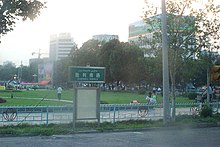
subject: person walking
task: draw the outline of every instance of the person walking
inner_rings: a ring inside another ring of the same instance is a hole
[[[211,84],[208,86],[207,92],[209,95],[209,101],[212,102],[214,92]]]
[[[152,92],[149,92],[148,97],[147,95],[146,100],[147,104],[152,104],[156,103],[156,97],[154,96],[157,96],[153,94],[152,96]]]
[[[206,87],[206,88],[202,94],[202,101],[203,103],[206,98],[207,100],[207,102],[212,102],[213,98],[214,91],[211,84],[210,85]],[[207,98],[209,94],[209,101]]]
[[[61,99],[62,89],[60,86],[57,88],[57,95],[59,101]]]

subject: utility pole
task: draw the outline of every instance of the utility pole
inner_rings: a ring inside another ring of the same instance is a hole
[[[21,82],[22,82],[22,71],[23,65],[21,60],[21,64],[20,67],[18,71],[18,81]]]
[[[168,49],[167,32],[167,18],[166,11],[165,0],[162,0],[162,33],[162,44],[163,68],[163,121],[164,125],[167,125],[170,118],[170,114],[169,99],[169,78],[168,61]]]

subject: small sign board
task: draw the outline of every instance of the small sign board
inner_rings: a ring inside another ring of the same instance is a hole
[[[72,82],[81,82],[98,83],[104,83],[105,81],[105,67],[90,67],[84,66],[86,67],[82,66],[70,66],[69,69],[69,80]]]
[[[75,91],[75,98],[74,102],[75,106],[75,119],[78,120],[94,119],[98,119],[99,122],[100,118],[100,89],[98,88],[76,88]]]

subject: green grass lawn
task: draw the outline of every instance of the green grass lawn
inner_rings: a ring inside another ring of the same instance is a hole
[[[57,98],[56,93],[56,91],[54,90],[31,90],[27,91],[26,90],[22,91],[16,91],[12,92],[8,91],[1,91],[0,93],[0,97],[9,97],[10,99],[11,95],[12,93],[13,95],[13,97],[18,98],[40,98],[55,99]],[[68,100],[72,98],[73,96],[73,91],[69,90],[64,90],[62,94],[64,99]]]
[[[14,106],[19,105],[37,105],[39,102],[39,105],[63,105],[70,104],[70,103],[58,101],[49,101],[47,100],[41,101],[42,98],[48,99],[57,100],[56,91],[54,90],[38,90],[34,91],[21,91],[13,92],[13,97],[12,99],[11,97],[12,92],[8,91],[1,91],[0,93],[0,97],[6,98],[7,102],[5,103],[0,103],[0,106],[5,106],[5,105],[9,106],[14,105]],[[135,92],[112,92],[102,91],[101,94],[101,103],[114,104],[128,104],[133,100],[137,100],[142,103],[146,103],[146,95],[141,95]],[[67,100],[71,101],[73,100],[74,92],[73,90],[63,90],[62,95],[62,100]],[[192,100],[187,99],[189,98],[182,97],[177,97],[176,102],[179,103],[189,103],[194,101]],[[159,95],[157,97],[158,103],[162,103],[162,97],[163,96]],[[39,98],[37,99],[34,98]]]
[[[71,104],[71,103],[55,101],[45,100],[42,101],[42,99],[38,99],[28,98],[27,99],[21,98],[6,98],[6,101],[8,102],[4,103],[0,103],[0,106],[39,106],[37,105],[44,106],[59,106]]]

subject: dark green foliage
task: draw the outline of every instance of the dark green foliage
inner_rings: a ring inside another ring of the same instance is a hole
[[[73,53],[72,51],[70,56],[71,58],[71,66],[84,66],[88,65],[93,66],[98,66],[105,67],[106,69],[105,83],[112,83],[116,81],[121,81],[124,83],[137,83],[142,80],[145,79],[146,74],[145,73],[145,63],[143,53],[144,55],[143,50],[136,46],[128,43],[120,42],[121,41],[115,39],[108,42],[100,42],[96,40],[89,40],[83,44],[81,48],[76,50]],[[63,75],[59,77],[67,77]]]
[[[211,117],[212,115],[212,109],[207,103],[205,106],[204,104],[201,110],[200,115],[202,117]]]
[[[176,121],[179,121],[192,119],[195,118],[191,115],[179,115],[176,117]]]
[[[12,85],[7,85],[6,88],[6,90],[10,90],[9,91],[14,89],[14,86]]]
[[[103,102],[101,99],[100,104],[108,104],[108,102],[104,101]]]
[[[6,0],[8,1],[5,0],[1,1],[0,10],[0,36],[4,35],[11,31],[12,31],[15,26],[16,22],[16,20],[20,18],[23,20],[27,20],[28,18],[31,20],[33,20],[40,15],[40,10],[45,7],[45,3],[43,3],[37,0]]]
[[[0,65],[0,81],[4,81],[5,84],[7,84],[8,80],[11,80],[14,76],[15,73],[19,73],[19,71],[21,75],[22,74],[22,81],[35,82],[37,81],[34,81],[33,75],[37,73],[37,66],[38,68],[37,64],[32,63],[32,64],[29,65],[31,66],[22,66],[22,70],[21,69],[21,67],[17,67],[12,63],[8,62],[10,63],[4,65]],[[20,72],[22,71],[22,73]]]
[[[33,87],[34,90],[38,89],[38,87],[39,86],[35,85]]]
[[[0,99],[0,103],[5,103],[7,101],[5,99],[1,98]]]
[[[147,94],[146,93],[146,90],[142,88],[138,90],[138,94],[143,95]]]
[[[13,92],[14,93],[22,93],[22,91],[18,90],[2,90],[1,89],[0,94],[5,94]]]
[[[187,93],[187,97],[191,100],[194,100],[197,96],[197,94],[195,93]]]

